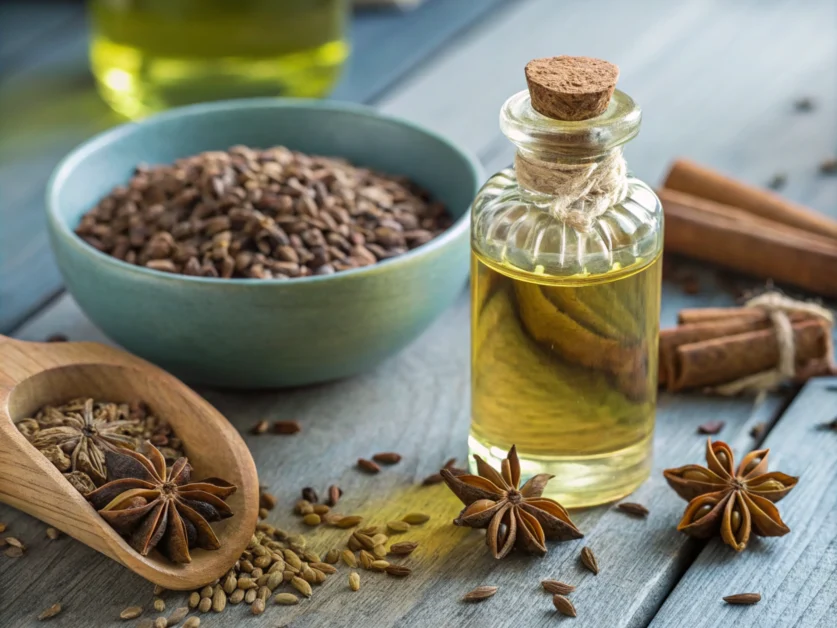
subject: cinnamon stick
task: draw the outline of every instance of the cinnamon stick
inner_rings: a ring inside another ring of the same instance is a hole
[[[752,331],[772,328],[773,324],[769,316],[762,308],[706,308],[680,311],[681,326],[661,330],[659,338],[659,385],[670,383],[671,374],[676,370],[675,364],[679,356],[677,352],[679,347],[711,339],[728,337]],[[792,313],[789,317],[792,323],[810,318],[801,313]],[[701,321],[684,324],[683,315],[688,319]],[[727,312],[729,316],[720,315]]]
[[[696,197],[739,208],[753,215],[768,219],[809,232],[837,239],[837,221],[815,212],[801,205],[792,202],[772,192],[740,182],[689,160],[682,159],[674,162],[664,183],[665,188],[689,194]]]
[[[697,387],[719,385],[774,368],[779,359],[779,349],[775,331],[771,328],[705,340],[677,347],[669,376],[668,389],[674,391]],[[797,368],[810,376],[828,372],[829,366],[824,358],[828,355],[828,345],[831,341],[829,324],[821,319],[807,319],[793,323]],[[809,373],[812,365],[825,369],[817,373]]]
[[[837,241],[750,213],[741,209],[707,200],[669,189],[661,189],[659,193],[665,212],[665,243],[667,252],[675,252],[764,278],[793,285],[827,296],[837,296]]]

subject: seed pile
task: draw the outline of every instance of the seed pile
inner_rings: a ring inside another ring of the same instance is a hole
[[[161,271],[196,276],[230,278],[282,279],[327,274],[370,265],[402,254],[431,240],[452,224],[443,205],[431,201],[428,194],[407,179],[357,167],[342,159],[306,155],[280,146],[262,150],[237,145],[226,151],[206,152],[162,166],[138,166],[128,185],[117,187],[83,218],[75,232],[91,246],[123,261]]]

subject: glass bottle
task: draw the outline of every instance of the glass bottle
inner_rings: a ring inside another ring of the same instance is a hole
[[[501,131],[517,146],[516,169],[502,170],[487,181],[472,205],[472,423],[468,447],[497,467],[511,445],[516,444],[524,475],[547,472],[556,476],[544,493],[568,507],[588,506],[616,500],[631,492],[649,476],[657,389],[657,359],[663,218],[661,205],[651,187],[623,171],[623,198],[600,214],[586,218],[584,197],[572,206],[582,219],[567,213],[555,195],[532,186],[537,177],[519,176],[521,168],[532,165],[550,168],[596,167],[621,161],[622,145],[637,135],[642,114],[630,96],[616,90],[601,116],[574,122],[551,119],[534,110],[528,91],[515,94],[503,105],[500,118]]]
[[[336,83],[349,51],[346,35],[348,15],[348,0],[89,0],[92,36],[90,48],[91,67],[101,94],[113,109],[132,118],[177,105],[230,98],[261,96],[319,97],[327,94]]]

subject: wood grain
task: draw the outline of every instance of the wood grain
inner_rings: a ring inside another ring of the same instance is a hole
[[[832,378],[812,381],[789,408],[775,429],[769,435],[763,446],[771,448],[769,468],[800,477],[799,485],[777,505],[792,533],[781,538],[751,539],[750,546],[739,556],[719,540],[714,540],[705,547],[669,597],[652,623],[652,628],[712,628],[723,625],[766,628],[792,626],[799,628],[832,626],[837,605],[837,493],[834,488],[837,471],[837,433],[820,430],[819,424],[834,419],[837,403],[837,388]],[[720,601],[723,596],[745,592],[759,592],[763,600],[753,607],[732,607]]]
[[[776,423],[786,401],[780,396],[754,401],[663,395],[659,406],[654,475],[632,498],[652,510],[648,520],[637,520],[607,506],[572,515],[587,538],[553,546],[542,561],[518,556],[496,563],[486,554],[482,534],[449,525],[459,506],[441,487],[420,488],[415,485],[451,456],[464,457],[468,422],[468,306],[465,294],[461,301],[413,345],[371,374],[336,383],[291,391],[238,394],[200,390],[243,434],[258,419],[294,418],[303,424],[303,433],[293,437],[245,435],[263,482],[281,499],[270,520],[309,534],[312,543],[326,549],[343,537],[302,529],[290,511],[301,487],[340,484],[346,492],[341,508],[380,522],[408,510],[425,510],[434,516],[428,524],[403,536],[419,540],[423,546],[405,562],[416,570],[406,581],[363,572],[360,592],[348,591],[345,567],[307,602],[296,607],[269,607],[263,616],[253,619],[245,608],[229,608],[223,616],[203,616],[204,626],[248,625],[259,626],[551,626],[560,620],[538,581],[551,576],[579,585],[571,597],[579,613],[573,626],[646,627],[662,606],[666,615],[657,626],[690,625],[682,614],[668,614],[664,602],[704,547],[673,530],[685,504],[663,483],[659,470],[701,458],[705,441],[696,427],[712,418],[727,422],[719,437],[741,452],[756,446],[748,431],[759,422]],[[482,22],[379,101],[382,109],[429,125],[480,153],[490,170],[511,162],[512,150],[497,129],[497,111],[505,98],[523,86],[522,67],[529,58],[565,52],[603,56],[622,66],[622,86],[645,110],[644,130],[627,153],[635,172],[654,183],[672,157],[685,154],[759,185],[779,170],[789,173],[788,197],[827,212],[837,207],[837,181],[818,177],[815,166],[837,143],[833,111],[837,102],[833,82],[814,80],[829,73],[837,46],[832,36],[835,8],[826,0],[810,0],[803,12],[790,0],[770,0],[616,3],[599,0],[571,4],[542,0],[524,0],[495,19]],[[150,586],[112,562],[65,538],[48,547],[42,525],[15,511],[0,506],[0,518],[33,546],[26,558],[0,563],[0,615],[11,627],[35,625],[31,618],[55,600],[64,603],[68,612],[54,621],[58,626],[119,625],[115,618],[124,606],[151,603]],[[755,287],[758,283],[685,262],[678,271],[699,278],[700,293],[686,295],[676,283],[664,283],[662,325],[673,325],[678,308],[733,303],[732,288]],[[19,330],[19,338],[36,339],[61,331],[76,339],[93,339],[99,334],[65,295]],[[793,569],[817,572],[818,585],[804,596],[823,619],[835,606],[827,595],[821,611],[816,593],[825,588],[833,551],[822,545],[825,569],[801,561]],[[353,467],[356,458],[384,450],[398,450],[405,460],[375,476],[360,475]],[[496,597],[474,606],[458,602],[462,594],[483,583],[501,587]],[[773,449],[778,469],[787,453],[784,442],[803,437],[785,416],[777,424],[788,431]],[[578,566],[578,551],[587,544],[597,553],[601,571],[596,577]],[[793,98],[810,94],[819,106],[808,115],[793,112]],[[780,72],[788,49],[799,51],[792,70]],[[799,618],[791,613],[772,620],[775,626],[791,625]],[[799,522],[790,521],[796,531],[775,545],[801,538]],[[167,594],[170,608],[183,600]],[[704,609],[693,609],[699,622]]]
[[[20,509],[57,528],[157,584],[174,589],[191,589],[223,574],[238,557],[250,540],[258,511],[258,482],[253,462],[243,442],[219,413],[191,390],[160,369],[136,357],[108,346],[91,343],[28,343],[0,336],[0,501]],[[152,556],[142,557],[100,517],[89,503],[62,477],[61,473],[18,432],[13,422],[33,416],[44,404],[58,405],[78,396],[121,402],[154,399],[155,411],[167,417],[178,435],[188,443],[187,454],[198,478],[216,476],[232,482],[239,490],[229,498],[229,504],[237,516],[217,525],[215,530],[223,547],[215,552],[193,550],[191,564],[176,565]]]

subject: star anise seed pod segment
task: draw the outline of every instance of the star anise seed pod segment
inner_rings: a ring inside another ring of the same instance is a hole
[[[191,484],[191,467],[185,457],[179,458],[168,470],[163,455],[150,443],[146,443],[147,455],[128,450],[106,452],[110,481],[86,496],[102,517],[121,534],[127,537],[131,546],[142,555],[147,555],[156,547],[174,563],[187,563],[191,561],[189,548],[196,547],[209,550],[218,549],[220,544],[209,523],[232,516],[232,511],[224,500],[237,490],[234,485],[215,477]]]
[[[746,455],[735,472],[733,453],[727,444],[719,441],[714,443],[709,438],[706,449],[707,467],[689,465],[663,471],[665,478],[678,495],[690,501],[677,529],[695,538],[707,538],[720,534],[724,542],[741,552],[747,545],[751,532],[761,536],[782,536],[791,531],[782,520],[775,503],[782,499],[796,484],[799,479],[780,472],[767,472],[769,449],[757,450]]]
[[[31,442],[39,451],[51,446],[57,446],[71,457],[71,471],[81,471],[87,473],[97,485],[105,481],[107,477],[105,462],[105,452],[115,448],[135,448],[135,438],[123,432],[133,425],[132,421],[121,420],[109,421],[94,416],[94,399],[86,399],[80,414],[72,412],[59,416],[64,425],[42,429],[31,438]]]
[[[501,462],[501,473],[497,471],[477,455],[474,455],[479,475],[457,474],[443,468],[440,473],[448,487],[466,506],[454,521],[455,525],[487,529],[486,540],[495,558],[503,558],[515,547],[541,556],[547,553],[546,540],[565,540],[581,538],[583,535],[572,522],[567,512],[558,502],[541,496],[548,481],[554,476],[546,474],[540,474],[533,477],[520,487],[520,466],[515,446],[511,447],[506,459]]]

